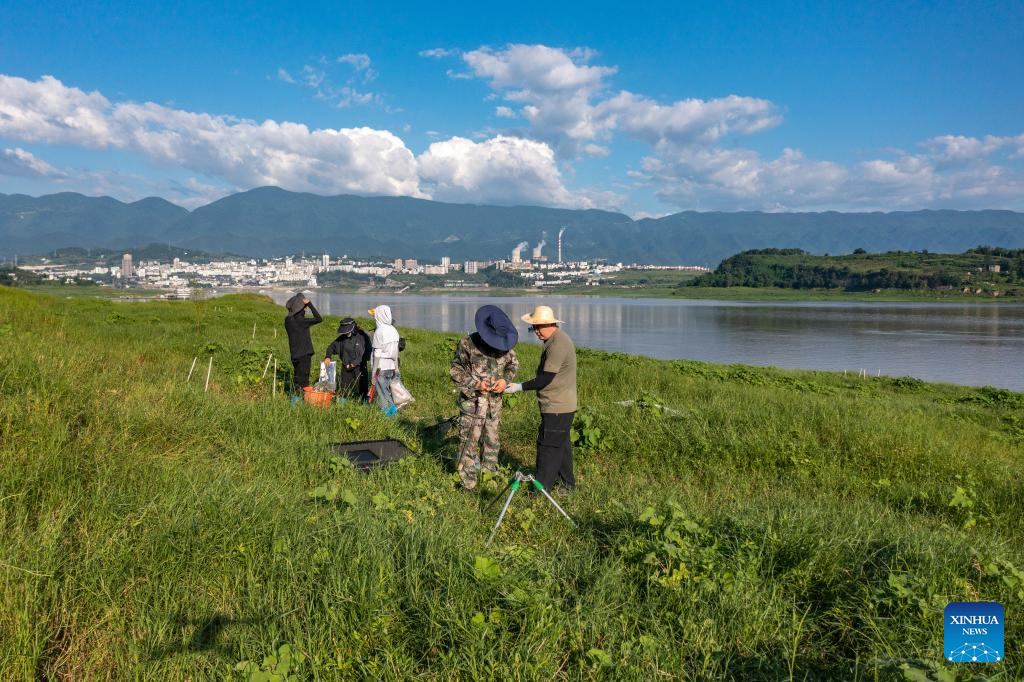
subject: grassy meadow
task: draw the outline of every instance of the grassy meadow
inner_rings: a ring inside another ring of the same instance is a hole
[[[517,498],[493,545],[484,544],[498,510],[484,510],[498,483],[472,493],[456,489],[451,466],[456,440],[431,426],[457,412],[447,370],[458,336],[404,328],[403,376],[418,401],[393,420],[366,406],[345,404],[323,411],[291,403],[261,375],[268,353],[279,358],[278,380],[290,372],[281,308],[253,294],[198,301],[137,303],[52,297],[0,287],[0,680],[658,679],[937,680],[1024,678],[1024,394],[893,379],[649,359],[580,349],[577,493],[563,502],[580,526],[572,528],[541,499]],[[998,664],[942,663],[942,610],[949,601],[996,600],[1005,606],[1007,658]],[[422,454],[368,475],[357,473],[324,447],[330,441],[398,437]],[[537,408],[532,394],[508,400],[503,427],[503,460],[509,471],[533,465]],[[532,377],[540,346],[524,342],[519,349],[525,378]],[[318,351],[332,339],[337,317],[313,329]],[[209,393],[202,391],[209,357],[214,361]]]

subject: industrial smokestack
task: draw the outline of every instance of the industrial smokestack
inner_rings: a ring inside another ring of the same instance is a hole
[[[512,263],[518,263],[522,262],[521,253],[522,255],[522,250],[528,247],[528,242],[523,241],[514,248],[512,252]]]
[[[563,226],[559,231],[557,239],[557,260],[560,265],[563,261],[563,235],[567,228]]]

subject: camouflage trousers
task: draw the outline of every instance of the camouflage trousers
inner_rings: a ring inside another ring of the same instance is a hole
[[[460,437],[460,447],[457,468],[463,486],[469,490],[477,485],[478,470],[483,469],[493,472],[497,470],[500,441],[499,433],[502,407],[501,395],[485,394],[472,399],[460,398],[459,405],[461,414],[459,427]]]

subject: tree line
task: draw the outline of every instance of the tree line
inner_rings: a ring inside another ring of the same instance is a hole
[[[801,249],[774,248],[744,251],[723,261],[716,270],[689,281],[688,286],[711,287],[771,287],[801,289],[844,289],[850,291],[861,291],[877,289],[928,289],[949,288],[974,285],[983,279],[1006,283],[1024,282],[1024,250],[981,246],[959,255],[897,252],[882,254],[868,254],[861,248],[849,256],[814,256]],[[874,267],[870,261],[879,261]]]

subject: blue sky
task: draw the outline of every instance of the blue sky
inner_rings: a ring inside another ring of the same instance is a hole
[[[80,4],[39,2],[0,5],[0,192],[45,193],[70,190],[131,200],[155,194],[193,208],[231,192],[266,184],[319,193],[397,194],[463,202],[614,208],[636,216],[687,210],[887,210],[929,208],[1024,208],[1024,6],[1019,3],[629,3],[519,3],[481,8],[389,3],[378,7],[329,3],[276,5],[183,3],[144,9],[122,2]]]

